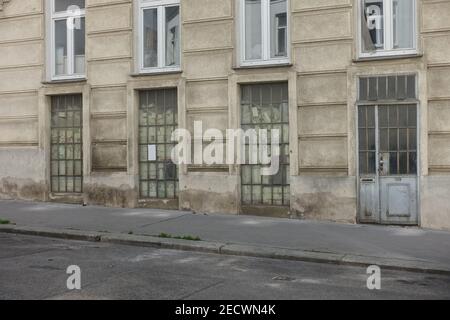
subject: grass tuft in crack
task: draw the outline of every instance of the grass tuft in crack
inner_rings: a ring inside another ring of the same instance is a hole
[[[186,235],[184,236],[174,236],[170,234],[165,233],[161,233],[157,236],[161,238],[174,239],[184,240],[193,241],[201,241],[201,239],[197,236]]]

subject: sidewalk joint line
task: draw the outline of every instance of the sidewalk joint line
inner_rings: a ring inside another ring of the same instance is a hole
[[[149,223],[150,224],[145,224],[141,226],[138,226],[139,230],[141,228],[149,227],[147,226],[152,226],[157,224],[162,223],[169,221],[174,220],[190,215],[190,213],[188,213],[178,216],[169,218],[155,222]]]

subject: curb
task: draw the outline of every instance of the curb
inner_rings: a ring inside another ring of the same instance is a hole
[[[298,261],[364,267],[371,265],[375,265],[385,269],[444,275],[450,275],[450,266],[438,264],[421,260],[408,260],[392,258],[363,256],[333,253],[317,252],[289,249],[225,243],[206,241],[191,241],[176,239],[161,238],[152,236],[119,234],[61,229],[30,227],[21,227],[13,225],[0,225],[0,232],[5,233],[47,237],[69,240],[110,243],[115,244],[188,251],[238,256],[242,256],[283,260]]]

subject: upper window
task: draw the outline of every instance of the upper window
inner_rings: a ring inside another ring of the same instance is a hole
[[[70,78],[84,77],[85,73],[85,0],[50,0],[51,16],[51,73],[54,80]]]
[[[241,65],[275,64],[288,62],[288,53],[289,47],[288,34],[289,20],[287,14],[288,5],[287,0],[241,0],[241,25],[240,29],[241,41]]]
[[[361,11],[360,17],[361,27],[361,40],[360,57],[380,56],[404,54],[412,54],[416,52],[416,39],[417,35],[416,28],[416,0],[362,0],[360,9]]]
[[[153,72],[176,71],[180,69],[180,11],[179,0],[138,0],[140,5],[139,8],[139,28],[140,32],[139,37],[139,63],[141,72]]]

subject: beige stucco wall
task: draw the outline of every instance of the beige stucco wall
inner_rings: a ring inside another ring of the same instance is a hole
[[[372,61],[356,61],[356,17],[354,0],[290,0],[291,46],[291,66],[249,69],[237,68],[238,51],[236,6],[234,0],[181,0],[182,32],[182,72],[168,75],[135,75],[135,8],[132,0],[87,0],[86,19],[86,42],[87,80],[83,82],[60,84],[46,83],[45,43],[46,35],[44,0],[11,0],[0,8],[0,196],[8,197],[46,200],[48,191],[48,95],[69,92],[84,93],[84,202],[120,206],[135,206],[143,204],[138,201],[137,126],[137,103],[136,90],[148,88],[178,87],[179,127],[191,128],[194,120],[203,120],[208,126],[222,129],[239,127],[239,84],[282,80],[289,83],[290,107],[290,145],[292,156],[291,214],[296,217],[356,222],[357,213],[356,133],[355,128],[356,79],[360,75],[411,72],[418,73],[421,122],[420,144],[421,148],[421,224],[425,227],[450,229],[450,206],[443,195],[450,194],[450,183],[446,182],[450,172],[450,2],[440,0],[419,0],[420,56],[410,58]],[[236,166],[207,167],[183,166],[180,171],[180,200],[176,206],[197,211],[240,213],[240,173]]]

